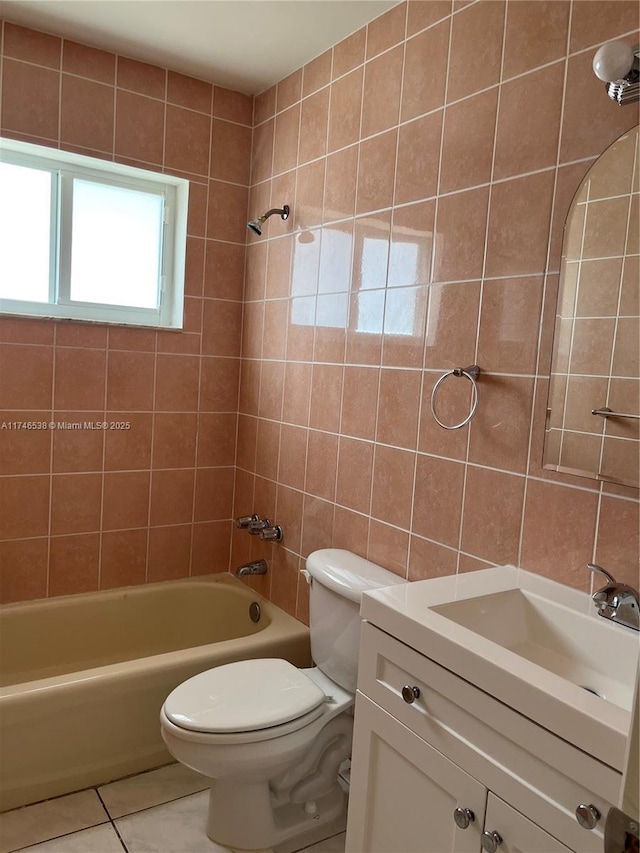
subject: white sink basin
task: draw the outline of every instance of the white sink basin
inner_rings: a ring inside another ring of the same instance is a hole
[[[598,616],[589,595],[525,571],[507,566],[436,579],[365,593],[362,602],[361,616],[605,763],[619,770],[623,767],[639,658],[640,634]]]
[[[611,626],[601,620],[597,622],[587,614],[579,612],[520,588],[473,598],[469,598],[433,607],[434,611],[525,659],[630,712],[632,706],[635,665],[632,654],[625,654],[625,649],[632,638],[625,629],[610,630]]]

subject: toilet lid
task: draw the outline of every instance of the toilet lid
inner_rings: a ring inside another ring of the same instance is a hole
[[[308,676],[283,659],[257,659],[226,664],[199,674],[189,679],[179,686],[167,697],[164,707],[166,715],[175,725],[188,730],[217,733],[246,732],[269,728],[292,721],[310,712],[326,700],[325,694]]]

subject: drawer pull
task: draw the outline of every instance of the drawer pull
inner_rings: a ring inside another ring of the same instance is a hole
[[[420,698],[420,689],[416,686],[412,686],[406,685],[402,687],[401,694],[403,699],[406,703],[410,704],[414,703],[415,699]]]
[[[497,831],[490,832],[485,830],[481,836],[481,848],[488,853],[496,853],[497,849],[502,843],[502,838]]]
[[[576,809],[575,813],[577,820],[581,827],[589,830],[593,830],[599,822],[601,815],[598,809],[593,805],[580,804]]]
[[[457,807],[454,811],[453,815],[455,824],[461,829],[467,829],[471,823],[475,822],[475,816],[473,811],[467,808]]]

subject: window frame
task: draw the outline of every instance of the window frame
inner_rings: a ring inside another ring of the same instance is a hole
[[[185,263],[189,183],[186,179],[47,147],[0,137],[0,161],[50,172],[52,176],[52,199],[50,220],[49,302],[0,298],[0,314],[74,320],[123,325],[181,329],[183,325]],[[163,225],[161,234],[160,257],[159,308],[147,308],[70,300],[70,270],[73,199],[73,183],[75,179],[149,193],[163,199]]]

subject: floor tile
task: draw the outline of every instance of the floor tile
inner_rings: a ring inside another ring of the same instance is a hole
[[[111,824],[102,825],[83,830],[32,846],[22,849],[19,853],[124,853],[124,848],[115,830]]]
[[[98,790],[110,817],[116,818],[171,801],[181,797],[208,789],[207,779],[177,762],[160,768],[102,786]]]
[[[344,853],[345,847],[346,833],[344,832],[332,837],[324,840],[304,849],[304,850],[299,853]]]
[[[178,800],[118,819],[115,822],[129,853],[229,853],[228,849],[214,843],[206,836],[206,825],[208,806],[208,790]]]
[[[16,809],[0,815],[0,853],[7,853],[11,851],[106,822],[108,817],[95,790],[91,789]]]

